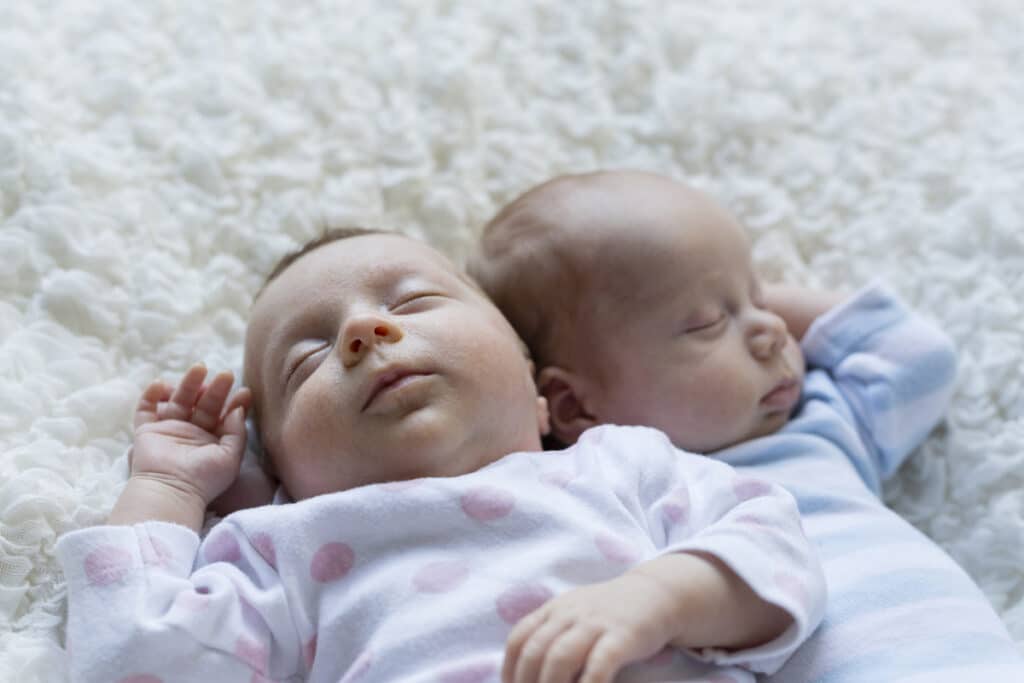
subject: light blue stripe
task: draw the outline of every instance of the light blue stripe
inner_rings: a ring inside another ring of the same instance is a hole
[[[891,365],[895,370],[885,383],[892,389],[892,401],[884,407],[891,408],[893,404],[900,406],[913,402],[933,393],[945,393],[955,374],[955,356],[949,348],[935,348],[915,357],[912,365]],[[907,343],[912,343],[912,339],[907,339]]]
[[[1005,681],[1021,681],[1024,674],[1024,661],[1010,641],[992,634],[965,631],[959,634],[945,635],[940,638],[924,641],[901,642],[888,649],[875,651],[851,660],[815,679],[815,683],[896,683],[904,677],[917,676],[932,671],[938,673],[948,669],[982,666],[988,671],[999,666],[1005,666],[1007,677],[998,680]]]
[[[895,519],[876,518],[863,520],[861,524],[838,532],[822,535],[811,534],[811,539],[818,551],[821,559],[826,562],[843,556],[849,553],[888,545],[893,547],[894,552],[910,551],[919,556],[922,548],[931,549],[936,547],[912,527]],[[799,507],[803,515],[803,506]]]
[[[857,582],[838,586],[830,585],[827,610],[834,621],[848,622],[853,619],[873,613],[879,610],[912,605],[940,599],[961,599],[977,603],[983,599],[974,585],[963,573],[953,566],[946,569],[925,568],[919,565],[903,569],[870,574]],[[871,572],[871,567],[865,567],[865,572]]]

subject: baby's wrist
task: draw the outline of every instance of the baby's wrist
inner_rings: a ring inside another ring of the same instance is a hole
[[[165,521],[179,524],[197,531],[201,529],[207,503],[203,495],[194,487],[176,478],[164,475],[135,473],[131,475],[108,518],[107,524],[120,525],[129,525],[149,521]]]
[[[710,647],[726,648],[736,645],[735,625],[743,619],[735,608],[735,588],[729,585],[728,577],[716,561],[702,553],[681,552],[665,555],[635,568],[632,572],[660,584],[666,597],[667,619],[670,642],[675,647],[695,649]]]

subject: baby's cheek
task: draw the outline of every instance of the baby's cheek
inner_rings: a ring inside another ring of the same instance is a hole
[[[289,460],[299,462],[306,458],[307,454],[318,452],[330,438],[329,433],[332,427],[330,416],[324,403],[313,400],[296,400],[289,407],[289,412],[280,425],[280,438],[276,453],[287,453]]]
[[[798,342],[791,336],[789,335],[785,349],[787,363],[792,370],[798,374],[798,379],[802,379],[805,376],[806,364],[802,351]]]

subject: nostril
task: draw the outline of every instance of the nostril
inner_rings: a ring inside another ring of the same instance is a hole
[[[352,341],[349,347],[352,352],[357,352],[361,349],[362,344],[361,340],[357,339]]]
[[[388,333],[388,328],[382,325],[374,327],[374,333],[378,336],[385,337]]]

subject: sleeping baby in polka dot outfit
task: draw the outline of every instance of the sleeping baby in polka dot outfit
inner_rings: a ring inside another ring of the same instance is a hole
[[[651,428],[603,426],[588,430],[566,451],[543,451],[540,440],[550,424],[546,400],[537,396],[530,361],[513,329],[475,284],[435,250],[400,235],[352,230],[332,232],[282,261],[256,299],[246,337],[245,388],[233,392],[230,372],[207,379],[203,366],[192,367],[175,386],[154,381],[137,405],[130,477],[106,524],[62,536],[57,551],[69,584],[68,646],[73,680],[129,683],[216,681],[430,681],[474,683],[488,681],[753,681],[757,673],[776,671],[817,626],[824,609],[824,583],[819,564],[801,528],[794,499],[781,488],[738,474],[731,466],[676,449],[662,433]],[[274,504],[237,511],[199,538],[205,508],[235,481],[245,446],[245,413],[257,423],[268,467],[281,485]]]

